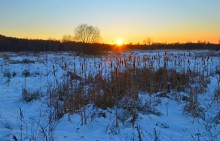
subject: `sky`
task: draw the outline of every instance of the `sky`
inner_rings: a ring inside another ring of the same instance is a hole
[[[123,40],[126,43],[142,43],[146,38],[151,38],[153,42],[171,43],[178,42],[197,42],[198,40],[207,42],[218,43],[220,39],[220,0],[0,0],[0,34],[8,36],[23,38],[46,39],[50,38],[57,39],[61,39],[65,35],[74,35],[74,29],[80,24],[86,24],[95,26],[99,28],[101,33],[102,42],[107,43],[112,43],[119,39]]]

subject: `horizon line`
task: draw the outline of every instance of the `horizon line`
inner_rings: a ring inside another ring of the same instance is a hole
[[[134,42],[130,41],[132,42],[126,42],[122,44],[125,45],[145,45],[162,44],[185,44],[189,43],[200,44],[220,44],[220,37],[219,40],[215,42],[202,40],[192,41],[189,40],[181,42],[177,41],[154,41],[152,40],[151,44],[147,44],[142,42],[146,39],[141,40],[143,41],[141,42],[137,42],[139,41]],[[43,38],[31,37],[21,37],[17,36],[5,35],[0,33],[0,36],[4,36],[4,37],[20,39],[35,40],[53,41],[68,42],[68,41],[72,42],[81,43],[79,42],[78,42],[74,40],[69,40],[63,41],[63,38],[59,39],[52,37]],[[114,41],[106,42],[101,41],[99,42],[95,42],[93,43],[104,44],[115,45],[118,43],[112,42]],[[63,37],[66,35],[61,36]],[[70,36],[74,37],[71,35],[70,35]]]

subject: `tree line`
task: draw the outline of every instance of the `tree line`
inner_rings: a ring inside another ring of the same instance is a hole
[[[16,52],[23,51],[70,51],[81,52],[90,54],[101,53],[108,51],[117,49],[116,45],[102,44],[99,43],[100,39],[101,39],[100,30],[96,27],[90,25],[84,24],[80,24],[82,25],[77,26],[74,31],[74,38],[70,35],[68,35],[64,36],[62,42],[57,40],[50,40],[28,39],[23,39],[19,38],[7,37],[3,35],[0,35],[0,52],[12,51]],[[188,49],[186,50],[195,49],[210,49],[219,50],[220,48],[220,44],[214,44],[202,42],[194,43],[186,43],[182,44],[178,43],[168,44],[156,43],[152,43],[152,41],[149,37],[146,41],[145,39],[143,45],[137,44],[131,44],[125,45],[123,46],[123,50],[130,49],[142,49],[146,50],[159,49]]]
[[[95,43],[87,43],[71,41],[66,41],[64,42],[52,40],[46,40],[26,39],[22,39],[18,38],[8,37],[1,35],[0,36],[0,52],[15,51],[13,52],[28,51],[72,51],[88,53],[100,53],[100,52],[113,50],[118,47],[114,45]],[[141,49],[145,50],[160,49],[185,49],[189,50],[196,49],[207,49],[220,50],[220,45],[218,44],[204,43],[186,43],[182,44],[178,43],[172,44],[164,44],[156,43],[158,44],[144,45],[126,45],[122,48],[127,49]]]
[[[89,52],[93,53],[101,51],[106,50],[106,51],[111,49],[111,45],[94,43],[86,43],[71,41],[67,41],[63,42],[54,40],[48,40],[24,39],[18,38],[8,37],[1,35],[0,36],[0,52],[15,51],[13,52],[28,51],[37,51],[35,52],[42,51],[67,51],[86,52],[90,53]]]

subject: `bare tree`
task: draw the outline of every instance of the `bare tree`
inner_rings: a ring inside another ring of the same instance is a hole
[[[149,36],[146,40],[143,40],[143,44],[146,45],[152,45],[152,40]]]
[[[62,43],[63,42],[73,41],[75,39],[70,35],[64,35],[62,39]]]
[[[75,29],[74,34],[75,32],[74,38],[78,41],[85,43],[94,43],[99,41],[100,39],[100,32],[98,28],[96,27],[85,24],[82,24],[78,26]]]

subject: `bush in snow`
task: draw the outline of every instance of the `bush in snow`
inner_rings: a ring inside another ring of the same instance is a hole
[[[16,76],[16,72],[11,72],[8,70],[6,70],[3,74],[3,76],[8,78],[15,77]]]
[[[22,75],[25,77],[29,77],[31,75],[29,70],[25,70],[27,69],[23,70]]]
[[[26,102],[32,102],[30,101],[38,99],[42,96],[41,95],[39,91],[35,91],[33,92],[26,90],[28,89],[23,88],[22,93],[22,100]]]

